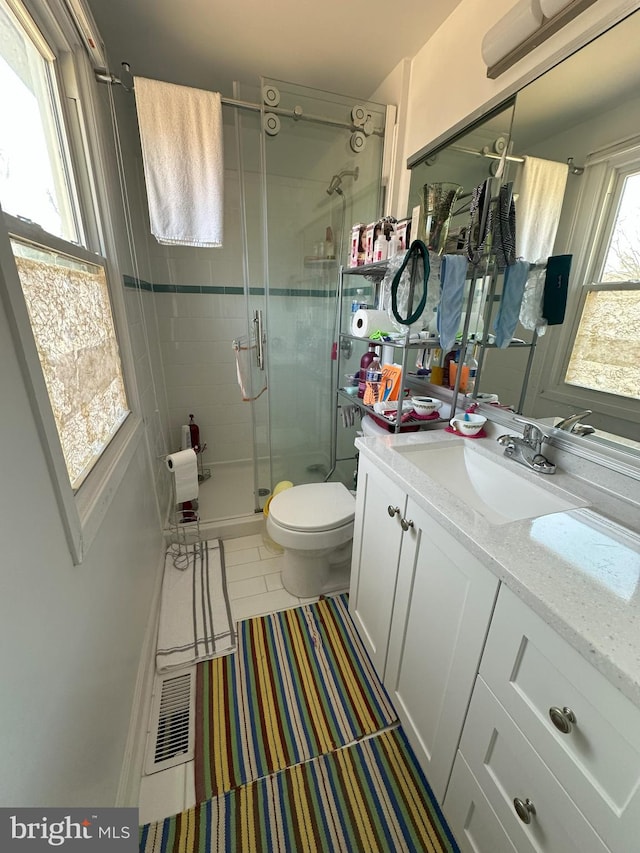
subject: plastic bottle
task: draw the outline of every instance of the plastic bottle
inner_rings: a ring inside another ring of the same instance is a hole
[[[372,405],[379,400],[379,393],[382,377],[382,370],[379,357],[376,352],[366,371],[365,386],[364,403],[368,405]]]
[[[377,356],[376,345],[372,343],[369,344],[369,349],[362,357],[360,363],[360,370],[358,386],[358,397],[363,399],[366,389],[366,376],[368,368],[372,361]]]
[[[449,387],[453,389],[455,385],[458,368],[461,370],[460,381],[458,391],[461,393],[466,393],[467,382],[468,380],[469,368],[465,361],[462,361],[462,353],[458,350],[455,354],[455,358],[449,362]]]
[[[374,244],[373,257],[373,261],[376,262],[386,260],[388,256],[388,242],[383,230],[381,230]]]
[[[351,312],[353,313],[357,312],[360,308],[363,301],[363,292],[364,292],[362,288],[358,288],[356,291],[356,295],[353,300],[351,306]]]
[[[382,377],[382,370],[379,357],[376,352],[368,367],[366,373],[366,381],[380,384]]]
[[[324,245],[324,254],[326,259],[335,259],[335,252],[333,234],[332,229],[330,226],[326,228],[325,242]]]
[[[190,413],[189,417],[190,421],[189,423],[189,427],[191,442],[191,446],[197,454],[199,452],[200,442],[199,427],[194,421],[194,415]]]
[[[468,374],[466,384],[466,394],[471,395],[474,393],[478,367],[478,362],[476,357],[477,351],[477,345],[473,343],[467,347],[464,364],[468,367]]]
[[[456,352],[453,350],[447,353],[444,358],[443,365],[443,370],[442,385],[445,387],[451,387],[450,376],[450,366],[455,358]]]
[[[396,232],[392,232],[388,242],[388,253],[387,257],[390,259],[395,257],[399,253],[400,249],[400,239]]]

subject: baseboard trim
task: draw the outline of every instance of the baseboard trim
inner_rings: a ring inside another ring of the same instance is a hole
[[[156,642],[160,609],[160,602],[165,561],[166,546],[163,540],[156,581],[153,592],[152,601],[140,656],[122,767],[116,797],[115,805],[119,807],[138,807],[140,782],[143,772],[147,736],[155,673],[155,662]]]

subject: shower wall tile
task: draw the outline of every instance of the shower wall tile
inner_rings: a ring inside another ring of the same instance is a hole
[[[246,304],[245,297],[240,295],[231,295],[225,294],[218,296],[218,295],[210,297],[212,301],[212,309],[215,313],[211,315],[224,319],[236,319],[241,320],[246,328]]]
[[[176,388],[186,384],[190,386],[218,386],[229,382],[229,372],[218,369],[214,360],[206,362],[197,362],[193,361],[186,364],[165,363],[165,381],[168,387]]]
[[[171,276],[171,283],[201,286],[210,284],[212,279],[211,261],[207,258],[202,259],[193,257],[193,252],[190,256],[183,258],[170,258],[168,264]],[[203,250],[198,253],[207,253],[215,250]]]
[[[185,297],[175,293],[154,293],[154,300],[157,316],[159,318],[175,318],[180,316],[181,302]]]
[[[198,341],[225,340],[230,341],[234,338],[240,336],[246,328],[246,324],[239,320],[204,317],[179,317],[175,318],[159,317],[158,322],[160,341]]]
[[[166,368],[173,364],[178,365],[187,365],[191,363],[213,363],[214,355],[214,342],[210,341],[202,341],[198,342],[188,341],[162,341],[161,346],[162,358]]]
[[[242,414],[243,421],[238,421],[222,424],[218,421],[219,411],[216,406],[203,406],[194,411],[195,419],[199,426],[202,443],[207,443],[207,448],[203,455],[203,461],[207,463],[232,461],[252,458],[252,435],[251,424],[246,421],[246,416]],[[180,445],[181,425],[188,422],[188,414],[193,410],[172,409],[169,416],[171,445],[177,449]]]

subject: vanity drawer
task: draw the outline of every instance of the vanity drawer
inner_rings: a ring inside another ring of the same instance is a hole
[[[461,753],[458,751],[443,807],[443,812],[453,832],[462,853],[517,853],[516,849],[509,839],[505,830],[483,792]]]
[[[482,679],[478,676],[460,746],[460,751],[513,845],[519,853],[606,853],[607,847],[495,697]],[[517,797],[522,802],[518,805],[528,823],[518,815],[514,802]],[[490,847],[481,853],[494,853]],[[531,812],[524,806],[531,802]]]
[[[638,848],[640,829],[640,711],[544,621],[503,585],[501,589],[480,668],[482,677],[546,764],[612,850],[624,853]]]

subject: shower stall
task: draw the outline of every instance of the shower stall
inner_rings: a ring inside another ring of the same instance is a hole
[[[203,522],[245,517],[260,511],[274,486],[283,479],[298,484],[324,480],[330,467],[336,360],[332,360],[340,263],[346,263],[351,224],[375,220],[382,211],[381,181],[387,107],[264,77],[257,85],[235,84],[233,98],[223,99],[224,147],[224,247],[217,249],[159,246],[149,235],[144,238],[162,362],[170,451],[180,447],[180,428],[193,413],[206,446],[201,463],[213,473],[200,489],[200,515]],[[339,456],[351,455],[355,429],[339,431]],[[331,478],[353,485],[353,462],[340,464]]]

